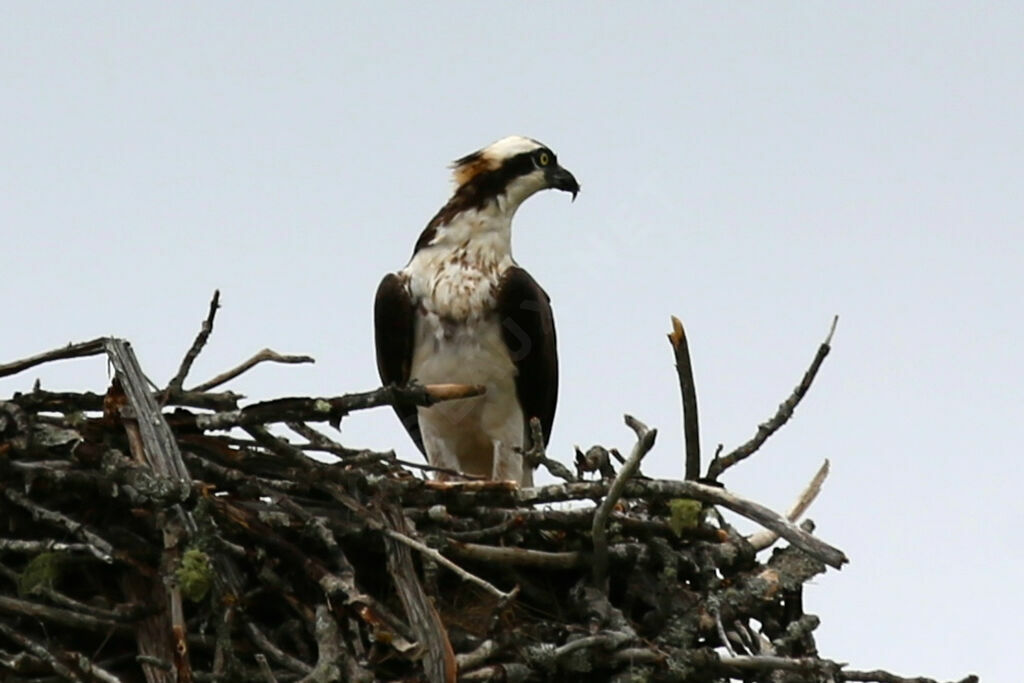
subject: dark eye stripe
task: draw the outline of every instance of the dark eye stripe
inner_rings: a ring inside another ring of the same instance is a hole
[[[540,154],[547,153],[549,158],[547,167],[556,163],[556,156],[547,147],[528,152],[524,152],[509,158],[497,169],[479,173],[459,188],[448,202],[435,216],[428,225],[416,246],[416,250],[429,243],[436,231],[436,227],[448,223],[461,212],[472,209],[479,209],[498,196],[504,193],[509,184],[519,177],[534,172],[539,166],[538,158]],[[457,164],[473,159],[473,154],[455,163]]]

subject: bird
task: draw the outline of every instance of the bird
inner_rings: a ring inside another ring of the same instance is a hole
[[[374,305],[374,331],[378,372],[384,385],[453,383],[485,386],[483,395],[443,402],[428,407],[394,406],[399,419],[431,467],[533,486],[533,471],[521,454],[533,446],[529,424],[532,417],[540,420],[545,446],[549,440],[557,402],[558,364],[555,326],[548,293],[512,257],[511,226],[515,213],[525,200],[541,190],[554,189],[570,193],[574,201],[581,188],[573,174],[561,166],[551,148],[530,137],[508,136],[452,162],[454,192],[421,232],[406,267],[384,276],[377,289]]]

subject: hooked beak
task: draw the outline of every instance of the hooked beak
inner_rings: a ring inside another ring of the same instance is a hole
[[[554,166],[548,170],[547,175],[548,187],[555,189],[570,192],[574,201],[581,188],[572,173],[560,166]]]

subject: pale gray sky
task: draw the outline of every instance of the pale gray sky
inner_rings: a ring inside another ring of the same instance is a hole
[[[796,417],[755,459],[727,474],[731,489],[783,509],[827,456],[834,471],[812,513],[822,537],[846,550],[853,563],[816,581],[805,607],[824,618],[817,637],[825,657],[949,679],[974,670],[990,681],[1014,681],[1019,637],[1022,502],[1016,449],[1024,402],[1024,367],[1020,359],[1024,199],[1024,16],[1018,4],[927,2],[702,4],[428,3],[5,3],[0,6],[0,240],[1,362],[104,333],[128,337],[154,380],[169,379],[195,333],[213,288],[221,288],[224,308],[193,380],[205,379],[264,346],[316,356],[316,366],[259,368],[234,384],[251,397],[339,393],[377,386],[369,311],[380,275],[403,266],[421,228],[448,196],[447,162],[509,133],[527,134],[548,143],[584,186],[577,202],[552,192],[527,201],[514,224],[516,257],[552,294],[564,376],[550,454],[568,462],[573,444],[629,445],[621,414],[629,411],[662,431],[645,473],[677,477],[682,466],[678,394],[666,333],[670,313],[685,320],[695,359],[705,450],[744,441],[791,390],[838,312],[834,351]],[[104,390],[107,378],[102,360],[71,361],[0,381],[0,397],[27,388],[36,375],[51,389]],[[389,410],[354,415],[344,422],[344,441],[419,457]]]

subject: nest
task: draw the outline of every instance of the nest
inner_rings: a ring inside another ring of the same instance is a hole
[[[792,413],[829,348],[826,340],[797,391],[746,445],[712,461],[704,479],[659,480],[642,477],[639,465],[655,443],[656,431],[627,416],[636,444],[627,456],[598,447],[577,455],[574,472],[537,450],[523,456],[554,474],[562,483],[523,489],[506,482],[481,481],[427,467],[398,460],[394,454],[346,448],[325,428],[354,410],[396,404],[428,405],[480,393],[472,386],[393,387],[329,398],[286,398],[239,406],[239,395],[213,389],[260,361],[303,362],[307,359],[266,351],[212,381],[185,391],[183,381],[212,328],[216,297],[202,331],[168,387],[152,391],[129,344],[111,337],[77,344],[0,366],[0,377],[58,358],[106,353],[114,369],[114,380],[104,393],[54,393],[37,387],[0,404],[0,679],[12,681],[702,681],[927,681],[853,670],[819,655],[813,636],[819,617],[803,612],[802,589],[812,577],[847,561],[843,553],[812,534],[813,523],[795,523],[822,486],[827,462],[786,516],[734,495],[717,483],[720,474],[754,452]],[[743,537],[718,514],[722,507],[755,521],[765,530]],[[680,327],[673,340],[685,396],[689,363]]]

